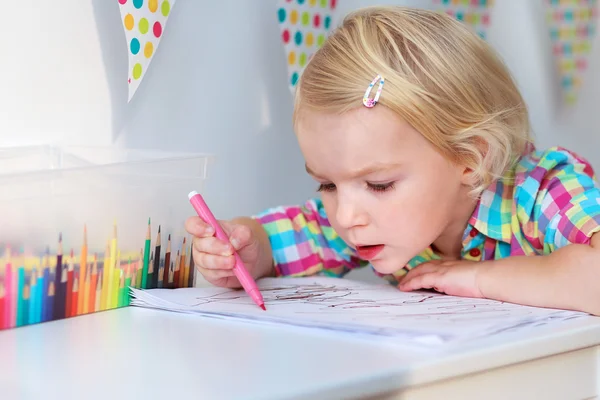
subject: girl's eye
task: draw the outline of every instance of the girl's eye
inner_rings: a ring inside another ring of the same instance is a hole
[[[385,192],[394,188],[394,182],[388,182],[390,183],[377,184],[371,183],[367,183],[367,186],[369,190],[376,192]]]
[[[331,183],[327,183],[329,184],[320,184],[317,190],[319,192],[331,192],[335,190],[335,184]]]

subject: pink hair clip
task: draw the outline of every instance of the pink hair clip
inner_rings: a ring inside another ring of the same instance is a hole
[[[375,106],[378,102],[384,85],[385,79],[378,74],[370,84],[367,89],[363,98],[363,103],[367,108],[371,108]],[[379,86],[375,96],[372,100],[369,96],[375,84],[379,79]]]

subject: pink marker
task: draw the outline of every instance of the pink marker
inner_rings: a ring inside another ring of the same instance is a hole
[[[235,257],[236,262],[233,268],[235,274],[244,289],[258,306],[265,310],[264,301],[262,295],[257,287],[256,283],[247,270],[235,249],[233,254]],[[188,196],[191,204],[200,218],[213,227],[216,233],[217,238],[229,243],[229,239],[217,221],[200,194],[194,191],[191,191]]]

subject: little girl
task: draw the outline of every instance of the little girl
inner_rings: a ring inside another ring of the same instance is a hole
[[[600,191],[590,164],[573,152],[557,147],[542,152],[531,145],[527,108],[507,69],[489,45],[461,23],[438,12],[396,7],[372,7],[350,14],[309,62],[298,84],[293,122],[308,174],[316,180],[321,196],[300,206],[272,208],[256,216],[220,222],[230,237],[230,244],[215,239],[213,230],[194,216],[187,221],[186,230],[195,237],[193,258],[199,271],[210,283],[225,287],[240,287],[233,273],[232,248],[236,249],[255,279],[268,276],[344,275],[351,269],[368,265],[403,291],[431,289],[452,295],[487,298],[528,305],[577,310],[600,315],[600,233]]]

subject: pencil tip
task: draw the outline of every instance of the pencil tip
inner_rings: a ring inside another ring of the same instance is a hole
[[[59,232],[59,242],[62,242],[62,232]]]
[[[148,221],[148,225],[152,224],[151,223],[151,219],[149,216]]]
[[[168,235],[168,240],[172,239],[171,238],[171,234]]]
[[[264,304],[261,304],[260,306],[265,312],[266,310],[266,306],[265,308]]]

